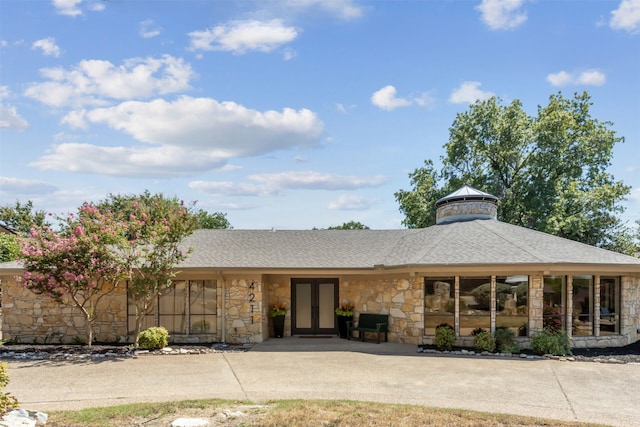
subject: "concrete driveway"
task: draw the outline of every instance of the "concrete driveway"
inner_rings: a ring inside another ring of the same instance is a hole
[[[640,364],[623,365],[545,360],[501,359],[482,357],[448,357],[418,353],[414,345],[363,343],[336,339],[307,339],[289,338],[257,344],[248,352],[164,356],[142,355],[136,358],[70,362],[52,361],[9,361],[10,384],[6,389],[17,397],[22,408],[45,411],[81,408],[148,401],[162,401],[204,398],[244,399],[256,402],[272,399],[343,399],[401,403],[528,415],[539,417],[600,423],[622,426],[640,426]]]

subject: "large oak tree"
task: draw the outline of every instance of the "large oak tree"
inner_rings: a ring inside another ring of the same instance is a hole
[[[466,184],[500,197],[499,220],[597,246],[611,247],[624,231],[618,215],[624,211],[621,204],[631,189],[608,173],[614,146],[623,141],[612,128],[612,123],[599,121],[590,115],[591,100],[587,93],[575,94],[572,100],[558,94],[550,95],[548,105],[538,107],[537,116],[529,116],[518,99],[505,106],[497,96],[472,104],[467,111],[458,114],[450,128],[449,141],[443,145],[446,153],[442,158],[442,169],[437,171],[432,160],[426,160],[424,165],[409,174],[412,190],[398,190],[395,196],[405,217],[403,224],[410,228],[426,227],[435,224],[435,201]]]

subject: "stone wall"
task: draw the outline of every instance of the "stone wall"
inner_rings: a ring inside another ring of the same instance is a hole
[[[340,303],[349,302],[355,305],[355,321],[359,312],[389,314],[389,341],[394,342],[418,344],[419,339],[424,335],[424,281],[422,277],[408,277],[406,278],[372,278],[354,279],[344,278],[340,280],[339,297]]]
[[[261,342],[264,338],[263,333],[264,304],[263,303],[263,283],[260,277],[253,278],[224,278],[226,287],[225,323],[226,333],[226,342],[237,344]]]
[[[47,297],[37,295],[8,278],[3,278],[3,311],[2,334],[4,340],[12,339],[22,343],[71,343],[78,342],[85,343],[87,334],[84,317],[79,309],[74,306],[58,303]],[[106,342],[127,342],[127,330],[126,289],[119,287],[99,302],[96,312],[98,316],[93,325],[95,341]]]
[[[291,291],[290,278],[284,276],[270,277],[268,289],[266,293],[267,297],[266,298],[267,303],[264,307],[264,320],[263,324],[264,334],[263,332],[264,339],[274,336],[272,319],[269,313],[271,307],[282,303],[286,303],[287,308],[285,317],[284,336],[291,336],[291,327],[292,323],[291,316]]]
[[[621,282],[621,295],[622,299],[621,314],[621,334],[629,338],[625,344],[635,342],[640,339],[640,277],[622,277]]]

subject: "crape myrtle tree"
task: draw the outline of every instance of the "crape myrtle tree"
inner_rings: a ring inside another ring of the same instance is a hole
[[[590,115],[591,97],[586,92],[567,99],[559,93],[550,96],[548,106],[539,106],[536,117],[527,115],[518,99],[505,107],[497,96],[472,104],[467,111],[458,114],[449,130],[449,140],[444,146],[446,154],[441,158],[442,168],[438,171],[431,160],[426,160],[424,166],[409,174],[412,190],[399,190],[395,196],[405,217],[403,224],[410,228],[426,227],[435,224],[435,201],[466,184],[500,197],[499,219],[506,222],[601,247],[615,247],[617,242],[625,237],[625,230],[619,218],[624,209],[620,204],[630,192],[630,188],[614,178],[608,171],[614,146],[624,140],[611,129],[612,123],[599,121]]]
[[[75,307],[82,313],[86,335],[86,344],[91,347],[93,340],[93,325],[96,318],[96,310],[101,299],[112,292],[126,276],[124,253],[119,249],[123,247],[123,225],[116,221],[110,212],[103,212],[93,205],[85,202],[79,209],[77,214],[71,214],[64,218],[58,217],[59,227],[57,231],[46,225],[32,226],[29,236],[20,239],[21,248],[20,257],[24,267],[23,276],[17,278],[24,286],[37,294],[46,296],[61,304]]]
[[[116,219],[125,226],[125,236],[128,243],[126,248],[128,292],[135,307],[136,322],[135,329],[135,342],[137,346],[144,318],[154,310],[158,296],[169,290],[177,273],[176,266],[188,256],[192,248],[182,248],[180,244],[198,225],[198,218],[193,213],[193,204],[188,206],[176,198],[168,198],[161,194],[151,194],[146,191],[139,195],[118,195],[110,194],[106,200],[99,203],[99,207],[113,212]]]

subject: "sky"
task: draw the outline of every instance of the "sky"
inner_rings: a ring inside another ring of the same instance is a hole
[[[454,119],[474,102],[497,95],[505,106],[518,98],[531,116],[557,92],[569,98],[586,90],[592,96],[592,117],[607,122],[625,142],[616,146],[609,172],[632,188],[623,220],[640,219],[640,0],[590,1],[512,0],[445,1],[269,0],[258,1],[146,0],[1,0],[0,9],[0,206],[32,201],[35,209],[62,215],[75,211],[85,201],[102,201],[110,194],[162,193],[195,204],[197,209],[224,213],[234,229],[298,229],[325,228],[356,220],[374,229],[396,229],[404,227],[394,192],[412,189],[408,174],[430,159],[438,166]]]

